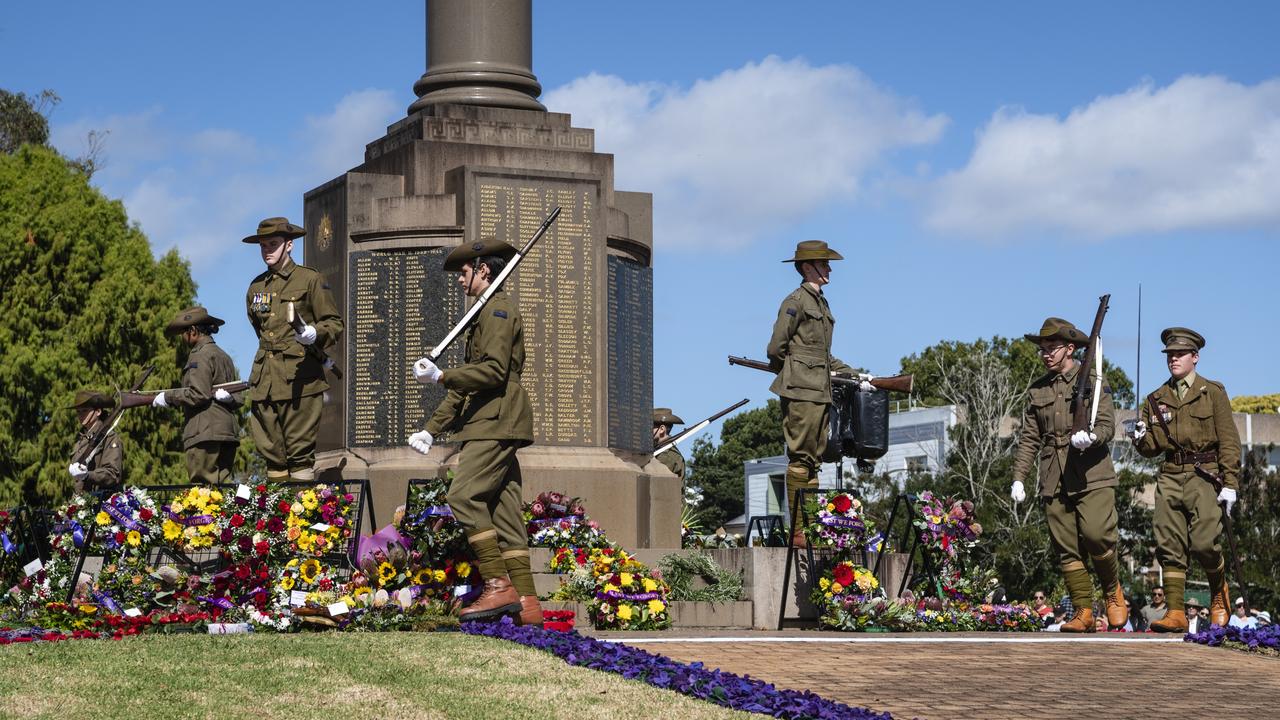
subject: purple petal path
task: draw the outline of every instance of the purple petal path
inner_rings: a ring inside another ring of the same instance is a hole
[[[903,718],[1038,718],[1070,720],[1083,717],[1139,718],[1268,717],[1280,703],[1280,659],[1185,643],[1180,639],[1149,635],[1102,634],[1078,639],[1051,633],[993,634],[841,634],[815,631],[674,633],[592,633],[599,638],[626,643],[685,662],[701,661],[707,666],[771,682],[780,687],[811,691],[830,699],[886,711]],[[661,643],[643,642],[647,638],[662,639]]]

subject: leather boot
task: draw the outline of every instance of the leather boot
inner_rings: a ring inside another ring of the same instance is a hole
[[[1171,609],[1166,612],[1165,617],[1151,623],[1150,628],[1153,632],[1170,633],[1186,633],[1188,629],[1188,621],[1184,610],[1175,610]]]
[[[1074,615],[1071,620],[1065,623],[1060,627],[1060,631],[1066,633],[1092,633],[1096,631],[1095,620],[1093,612],[1091,608],[1077,608]]]
[[[520,598],[508,578],[504,576],[487,579],[484,585],[484,589],[480,596],[469,605],[462,609],[459,616],[461,623],[476,620],[493,619],[509,613],[519,613],[522,609]]]
[[[1209,617],[1211,624],[1221,627],[1227,627],[1230,617],[1230,602],[1228,585],[1226,581],[1224,568],[1214,573],[1209,573],[1211,596],[1209,611]]]
[[[543,611],[536,595],[524,595],[519,597],[520,606],[521,606],[517,624],[535,626],[539,628],[543,628]]]
[[[1105,613],[1109,627],[1113,629],[1122,629],[1128,620],[1128,610],[1126,607],[1124,594],[1121,586],[1116,584],[1113,591],[1107,594],[1105,600],[1106,604]]]

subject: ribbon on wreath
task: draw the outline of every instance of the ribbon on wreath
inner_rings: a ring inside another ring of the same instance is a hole
[[[108,592],[93,591],[91,594],[96,603],[105,607],[114,614],[121,614],[121,610],[119,606]]]
[[[189,518],[185,518],[166,507],[166,513],[169,519],[180,525],[187,526],[193,526],[206,525],[212,523],[215,518],[211,515],[197,515]]]
[[[235,604],[225,597],[216,597],[198,596],[197,600],[210,604],[225,610],[230,610],[234,608]]]
[[[110,516],[129,530],[137,531],[143,534],[148,534],[148,529],[137,522],[129,515],[117,507],[113,501],[104,504],[104,509]]]
[[[531,525],[542,526],[548,526],[557,525],[563,522],[567,522],[571,525],[576,525],[582,520],[582,516],[570,515],[569,516],[550,518],[536,518],[529,521]]]
[[[6,554],[11,554],[17,549],[6,532],[0,532],[0,546]]]
[[[860,519],[848,518],[834,515],[832,516],[819,517],[819,523],[830,527],[836,527],[854,529],[860,529],[865,527],[865,523]]]
[[[652,592],[636,593],[627,593],[619,591],[606,591],[599,594],[607,599],[614,600],[628,600],[634,602],[639,602],[657,599],[662,599],[662,594],[656,591]]]

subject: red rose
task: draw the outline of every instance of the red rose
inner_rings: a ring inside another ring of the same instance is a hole
[[[266,523],[263,519],[258,519],[255,524],[255,529],[258,531],[262,531],[265,529]]]
[[[125,541],[125,532],[117,532],[114,534],[114,538],[117,544],[123,544]]]
[[[290,512],[292,505],[291,503],[285,500],[281,500],[278,507],[280,512],[285,513]]]
[[[242,565],[236,568],[235,575],[237,578],[242,580],[247,579],[250,575],[250,570],[246,565]]]
[[[260,484],[256,486],[256,488],[257,492],[261,493],[266,492],[266,485],[264,484]]]
[[[854,583],[854,573],[852,567],[844,563],[837,565],[833,573],[834,580],[843,586],[848,587]]]
[[[246,522],[244,517],[240,513],[236,513],[232,515],[230,520],[230,524],[234,527],[238,528],[243,526]]]
[[[837,512],[842,514],[848,511],[852,505],[852,502],[849,496],[844,494],[839,494],[832,501]]]
[[[139,513],[140,519],[144,521],[148,521],[152,519],[154,514],[150,509],[146,508],[142,508]]]
[[[268,541],[259,541],[255,546],[255,550],[258,555],[263,556],[268,555],[270,548]]]

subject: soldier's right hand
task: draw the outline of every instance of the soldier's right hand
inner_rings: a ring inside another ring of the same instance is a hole
[[[74,462],[69,465],[68,472],[74,479],[79,480],[88,474],[88,469],[83,463]]]
[[[1015,503],[1020,503],[1026,500],[1026,495],[1024,485],[1022,481],[1015,481],[1012,485],[1010,496]]]
[[[431,434],[425,430],[413,434],[409,436],[408,441],[409,445],[415,450],[425,455],[429,453],[433,443],[433,438]]]
[[[413,366],[413,372],[416,380],[421,383],[426,384],[433,384],[438,383],[443,373],[431,359],[424,357],[416,361]]]
[[[1134,424],[1133,432],[1131,434],[1131,438],[1136,441],[1142,439],[1148,431],[1148,424],[1144,421],[1139,421]]]
[[[234,399],[233,395],[223,388],[216,388],[214,395],[216,401],[229,404],[234,404]]]

